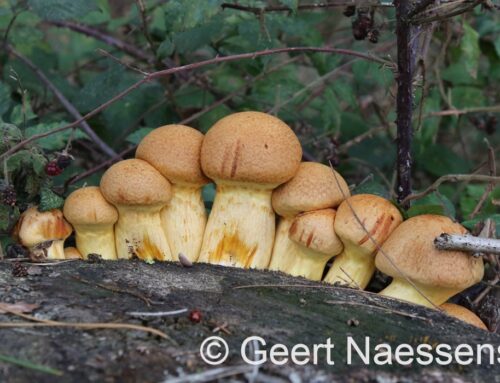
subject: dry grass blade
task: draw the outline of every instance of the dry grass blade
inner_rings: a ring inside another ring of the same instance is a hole
[[[32,322],[0,322],[0,328],[38,327],[64,327],[80,329],[125,329],[146,332],[168,340],[175,344],[177,343],[169,336],[165,333],[159,330],[145,326],[122,323],[102,323],[98,322],[92,323],[80,323],[76,322],[74,323],[39,319],[29,315],[24,314],[5,308],[2,310],[9,312],[9,313]]]

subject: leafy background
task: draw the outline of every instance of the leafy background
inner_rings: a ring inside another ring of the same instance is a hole
[[[89,112],[141,78],[141,71],[148,72],[211,58],[278,47],[297,46],[331,46],[367,52],[391,60],[395,58],[395,16],[392,8],[374,8],[374,26],[380,33],[377,43],[354,40],[352,23],[358,16],[346,17],[342,8],[298,10],[299,0],[264,1],[240,1],[239,4],[251,6],[282,5],[290,7],[292,11],[257,14],[221,7],[221,0],[192,1],[44,0],[2,0],[0,4],[0,29],[4,42],[35,65],[82,114]],[[144,85],[88,121],[93,130],[118,153],[134,145],[154,127],[188,120],[190,125],[204,132],[218,119],[234,111],[257,110],[273,113],[290,124],[300,138],[309,158],[324,162],[331,160],[357,192],[368,192],[394,199],[395,177],[395,78],[390,69],[363,59],[331,54],[297,53],[230,62],[172,75]],[[432,35],[428,25],[423,28],[431,38],[425,57],[425,71],[415,78],[415,130],[413,179],[415,190],[422,190],[443,174],[488,174],[488,144],[497,155],[500,142],[498,130],[500,63],[499,13],[476,7],[473,12],[435,24]],[[67,130],[33,142],[8,158],[1,167],[4,199],[0,207],[1,240],[4,246],[11,241],[9,233],[20,212],[34,202],[48,208],[60,205],[64,196],[83,184],[98,184],[103,170],[86,172],[110,160],[81,129],[72,132]],[[7,50],[0,52],[0,120],[1,127],[0,153],[24,139],[75,120],[26,64]],[[499,189],[492,190],[479,214],[470,216],[488,185],[464,182],[459,184],[444,183],[436,192],[414,202],[407,212],[408,216],[430,212],[452,216],[470,228],[486,217],[494,218],[500,229]],[[66,149],[75,158],[60,175],[49,177],[44,169]],[[136,50],[119,48],[90,36],[88,30],[110,37]],[[204,195],[209,205],[213,198],[213,187],[207,187]],[[437,115],[441,110],[461,109],[461,114]],[[71,30],[75,22],[85,27],[87,32]],[[89,173],[85,178],[74,178]]]

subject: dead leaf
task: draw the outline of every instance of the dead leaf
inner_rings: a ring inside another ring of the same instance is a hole
[[[20,302],[14,303],[12,304],[0,302],[0,314],[3,314],[11,312],[20,313],[30,313],[41,306],[37,305],[39,304],[31,304],[24,302]]]

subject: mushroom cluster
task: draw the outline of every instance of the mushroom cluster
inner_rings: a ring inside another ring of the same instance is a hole
[[[99,186],[85,187],[73,191],[66,199],[64,209],[40,212],[35,205],[23,213],[14,231],[19,241],[40,259],[84,258],[97,255],[106,260],[138,258],[148,262],[188,260],[244,268],[268,269],[327,283],[362,289],[367,287],[376,269],[392,278],[391,284],[381,291],[381,295],[447,311],[454,316],[457,308],[444,304],[448,299],[482,279],[484,268],[481,258],[474,258],[463,252],[438,250],[434,246],[434,239],[442,233],[465,234],[465,228],[443,216],[429,215],[416,216],[405,221],[396,206],[384,198],[369,194],[352,195],[344,177],[329,166],[312,162],[301,162],[302,150],[299,140],[290,127],[278,118],[264,113],[249,111],[226,116],[214,124],[205,134],[185,125],[166,125],[152,131],[139,143],[135,157],[115,163],[103,175]],[[202,197],[202,188],[213,181],[217,187],[212,209],[208,215]],[[64,248],[64,242],[73,230],[77,247]]]

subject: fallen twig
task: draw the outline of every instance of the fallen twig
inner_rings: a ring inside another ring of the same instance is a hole
[[[441,250],[452,250],[467,251],[477,253],[481,253],[500,254],[500,240],[498,239],[477,237],[470,235],[454,235],[443,233],[434,240],[435,247]]]
[[[67,327],[81,329],[127,329],[147,332],[168,340],[175,344],[175,341],[165,333],[159,330],[145,326],[121,323],[102,323],[98,322],[92,323],[74,323],[39,319],[29,315],[23,314],[11,310],[3,309],[16,316],[32,321],[33,322],[0,322],[0,328],[34,327]]]
[[[162,317],[173,316],[177,315],[182,314],[188,311],[187,307],[182,309],[170,311],[156,312],[127,312],[126,314],[133,317]]]
[[[215,368],[198,373],[190,374],[175,378],[167,378],[163,383],[176,383],[207,382],[242,374],[250,373],[254,370],[253,366],[246,364],[242,364],[240,365],[232,366]]]

